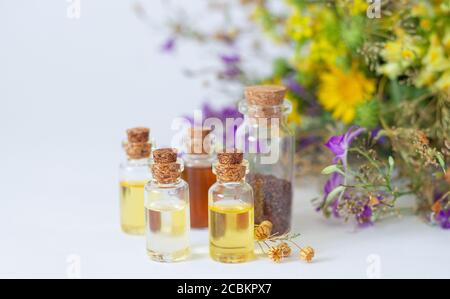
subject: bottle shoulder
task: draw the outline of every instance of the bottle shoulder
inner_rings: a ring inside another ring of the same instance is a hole
[[[147,191],[150,190],[168,190],[172,189],[183,190],[189,189],[189,186],[187,182],[182,179],[179,179],[176,183],[170,184],[162,184],[153,179],[146,184],[145,188]]]
[[[239,127],[236,132],[236,136],[240,137],[245,136],[249,137],[253,134],[256,134],[262,130],[269,132],[275,129],[279,131],[279,136],[284,137],[294,137],[295,133],[291,126],[285,121],[281,121],[276,125],[272,125],[271,122],[263,119],[262,120],[258,120],[247,118],[242,123]],[[268,134],[268,137],[272,136],[272,134]]]
[[[216,182],[210,189],[210,191],[215,192],[233,191],[246,192],[253,192],[253,187],[252,189],[251,185],[246,182],[230,183]]]

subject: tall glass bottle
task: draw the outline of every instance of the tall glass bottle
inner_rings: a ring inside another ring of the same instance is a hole
[[[208,192],[210,188],[216,181],[216,177],[213,172],[212,165],[215,159],[211,153],[213,138],[210,136],[211,130],[199,128],[189,129],[185,142],[186,144],[186,153],[183,157],[184,163],[183,179],[191,186],[190,191],[190,206],[191,228],[204,228],[208,227]]]
[[[245,176],[247,172],[247,163],[243,159],[243,154],[235,151],[218,155],[218,161],[214,167],[214,171],[217,175],[217,183],[212,186],[209,192],[209,232],[210,254],[211,258],[216,261],[226,263],[241,263],[253,259],[254,255],[254,211],[253,192],[251,186],[245,182]]]
[[[246,99],[240,103],[240,110],[244,115],[244,121],[237,133],[238,148],[246,153],[245,158],[249,161],[250,173],[247,180],[253,188],[255,200],[255,222],[259,224],[266,219],[273,223],[273,232],[280,235],[289,232],[291,228],[294,170],[295,138],[293,130],[288,126],[287,117],[292,110],[291,104],[285,100],[286,87],[280,86],[253,86],[246,89]]]
[[[149,140],[150,130],[147,128],[134,128],[127,131],[128,139],[123,145],[127,155],[127,160],[120,165],[119,173],[121,228],[125,233],[135,235],[143,235],[145,230],[144,203],[144,190],[145,184],[152,178],[149,169],[151,150],[152,145]]]
[[[181,173],[183,169],[182,161],[177,160],[177,154],[176,150],[170,149],[162,149],[153,151],[153,162],[151,167],[153,176],[153,180],[149,182],[145,188],[146,192],[145,203],[146,227],[147,252],[151,259],[160,262],[174,262],[183,260],[188,257],[190,250],[190,240],[189,187],[187,183],[181,179]]]

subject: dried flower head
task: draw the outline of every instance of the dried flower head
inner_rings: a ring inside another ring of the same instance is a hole
[[[291,255],[292,251],[291,247],[285,242],[282,242],[282,243],[278,245],[278,249],[279,247],[282,251],[283,257],[289,257]]]
[[[440,201],[438,201],[431,207],[433,208],[431,208],[434,213],[439,214],[437,213],[441,212],[442,208],[442,205]]]
[[[450,184],[450,167],[446,172],[445,176],[445,180]]]
[[[279,247],[272,247],[268,250],[267,254],[270,259],[274,262],[278,263],[281,262],[284,256],[283,255],[283,250]]]
[[[257,241],[262,241],[268,239],[271,235],[273,225],[272,224],[270,221],[263,221],[260,225],[256,226],[254,233],[254,236]]]
[[[309,263],[312,262],[313,259],[315,255],[315,253],[314,249],[310,247],[306,247],[306,248],[301,249],[300,254],[300,259],[301,259]]]
[[[370,194],[369,197],[369,206],[371,207],[375,207],[379,205],[381,203],[379,198],[375,196],[372,194]]]

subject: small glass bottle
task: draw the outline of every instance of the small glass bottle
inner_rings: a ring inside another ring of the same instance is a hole
[[[212,169],[212,165],[215,159],[211,152],[213,140],[211,136],[210,137],[211,130],[199,128],[188,129],[186,141],[186,153],[183,157],[184,163],[183,179],[191,186],[190,191],[190,210],[191,228],[208,228],[208,192],[210,188],[216,181],[216,177]]]
[[[288,124],[287,117],[292,110],[292,105],[285,100],[286,88],[282,86],[254,86],[246,88],[246,99],[240,103],[240,112],[244,114],[244,121],[238,130],[236,136],[239,149],[244,152],[250,168],[247,180],[254,190],[255,208],[255,223],[259,224],[266,220],[271,221],[273,225],[272,233],[280,235],[287,233],[291,230],[292,207],[293,201],[295,142],[295,134]]]
[[[243,154],[235,151],[232,152],[228,151],[228,153],[218,154],[218,161],[214,166],[214,171],[217,176],[217,183],[210,188],[209,195],[209,231],[210,253],[211,258],[216,261],[226,263],[241,263],[249,261],[254,258],[254,211],[253,192],[251,186],[245,182],[245,178],[247,171],[247,162],[243,160]]]
[[[183,169],[182,161],[177,160],[177,151],[173,149],[161,149],[153,151],[153,162],[151,167],[153,176],[153,180],[149,182],[145,188],[145,204],[146,228],[147,252],[151,259],[160,262],[174,262],[183,260],[187,258],[190,252],[190,240],[189,187],[187,183],[181,179],[181,173]]]
[[[119,172],[120,196],[120,203],[121,225],[122,231],[128,234],[137,235],[143,235],[145,230],[144,203],[144,187],[151,178],[151,174],[149,169],[151,150],[152,145],[149,140],[150,130],[147,128],[134,128],[127,131],[128,139],[123,145],[127,155],[127,161],[121,164]]]

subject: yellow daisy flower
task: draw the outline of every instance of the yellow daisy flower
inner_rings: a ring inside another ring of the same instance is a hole
[[[354,66],[350,71],[345,72],[336,67],[332,67],[329,72],[325,73],[320,76],[320,85],[318,91],[318,99],[327,111],[331,111],[334,119],[341,120],[345,123],[351,123],[354,118],[357,105],[367,100],[371,99],[375,90],[375,85],[374,81],[369,79]]]

